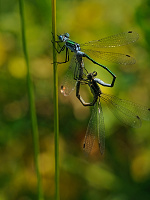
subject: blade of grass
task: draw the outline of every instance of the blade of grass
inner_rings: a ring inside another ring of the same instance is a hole
[[[31,122],[32,126],[33,139],[34,147],[34,157],[36,172],[37,179],[38,183],[37,184],[38,194],[38,198],[39,200],[43,200],[42,192],[41,179],[39,169],[38,154],[39,156],[39,137],[37,121],[36,114],[34,99],[33,86],[30,69],[29,61],[28,57],[26,41],[25,30],[24,12],[24,9],[23,0],[19,0],[20,17],[21,19],[22,42],[24,55],[27,68],[27,83],[28,93],[30,109]]]
[[[54,125],[55,143],[55,200],[59,200],[60,199],[59,194],[59,128],[58,105],[58,80],[57,63],[56,64],[57,60],[56,46],[55,40],[56,32],[56,0],[52,0],[52,31],[54,36],[53,39],[53,44],[54,42],[53,49],[53,74],[54,94]]]

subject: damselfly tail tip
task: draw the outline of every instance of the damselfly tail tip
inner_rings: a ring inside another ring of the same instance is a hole
[[[61,89],[61,93],[63,93],[65,89],[65,88],[62,84]]]
[[[101,155],[102,157],[104,154],[104,149],[101,148],[101,144],[99,142],[99,147]]]
[[[67,96],[66,94],[66,90],[65,92],[66,89],[65,86],[62,85],[61,88],[60,92],[65,96]]]
[[[85,148],[85,142],[83,145],[83,151]]]

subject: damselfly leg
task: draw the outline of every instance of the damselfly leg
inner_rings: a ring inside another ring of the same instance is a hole
[[[59,54],[66,49],[65,57],[65,61],[59,62],[57,62],[57,64],[61,64],[69,62],[69,53],[68,49],[64,43],[63,46],[59,45],[63,43],[63,41],[58,40],[57,42],[55,39],[53,33],[52,34],[53,40],[51,40],[52,43],[54,47],[58,54]],[[53,44],[56,43],[58,47],[58,48]]]

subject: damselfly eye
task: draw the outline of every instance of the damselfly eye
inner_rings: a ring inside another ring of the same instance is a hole
[[[57,37],[60,39],[58,40],[63,41],[63,36],[61,35]]]
[[[69,38],[70,37],[69,33],[65,33],[65,35],[64,33],[65,37]]]
[[[95,70],[93,73],[93,76],[97,76],[97,72]]]

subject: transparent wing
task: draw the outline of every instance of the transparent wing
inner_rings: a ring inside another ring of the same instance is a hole
[[[105,101],[110,109],[116,117],[124,123],[132,127],[137,128],[141,126],[141,119],[146,120],[150,120],[150,108],[145,107],[135,103],[125,100],[119,98],[111,95],[105,94],[101,94],[101,96],[100,98]]]
[[[94,106],[92,112],[91,116],[87,129],[83,145],[83,150],[85,151],[86,155],[89,155],[91,152],[95,142],[95,139],[97,139],[97,134],[98,136],[98,140],[100,151],[102,155],[104,154],[105,146],[105,130],[104,119],[102,109],[100,102],[101,101],[97,101]]]
[[[95,56],[99,58],[107,61],[112,62],[119,64],[128,65],[135,64],[135,62],[136,62],[134,58],[128,55],[122,54],[123,53],[107,52],[100,51],[89,49],[83,49],[83,51],[89,55],[90,55],[90,54]]]
[[[139,36],[136,32],[130,31],[126,32],[125,32],[114,35],[107,37],[97,40],[88,42],[80,45],[80,47],[86,47],[90,48],[90,49],[94,47],[99,48],[110,48],[122,46],[127,45],[136,41],[139,37]]]
[[[97,103],[98,105],[97,104],[98,108],[97,117],[98,123],[97,121],[98,128],[97,133],[98,131],[98,138],[99,144],[101,155],[103,155],[105,150],[105,129],[104,120],[103,113],[100,101]]]
[[[69,68],[66,73],[63,79],[63,81],[61,85],[61,93],[65,96],[71,95],[69,94],[74,90],[76,82],[76,80],[74,78],[76,71],[78,68],[78,63],[76,59],[76,55],[74,54],[72,58],[70,63]]]
[[[92,111],[91,117],[89,121],[86,133],[84,140],[83,146],[83,150],[84,150],[86,155],[88,156],[91,152],[96,138],[97,128],[97,103],[95,103],[95,104]]]

